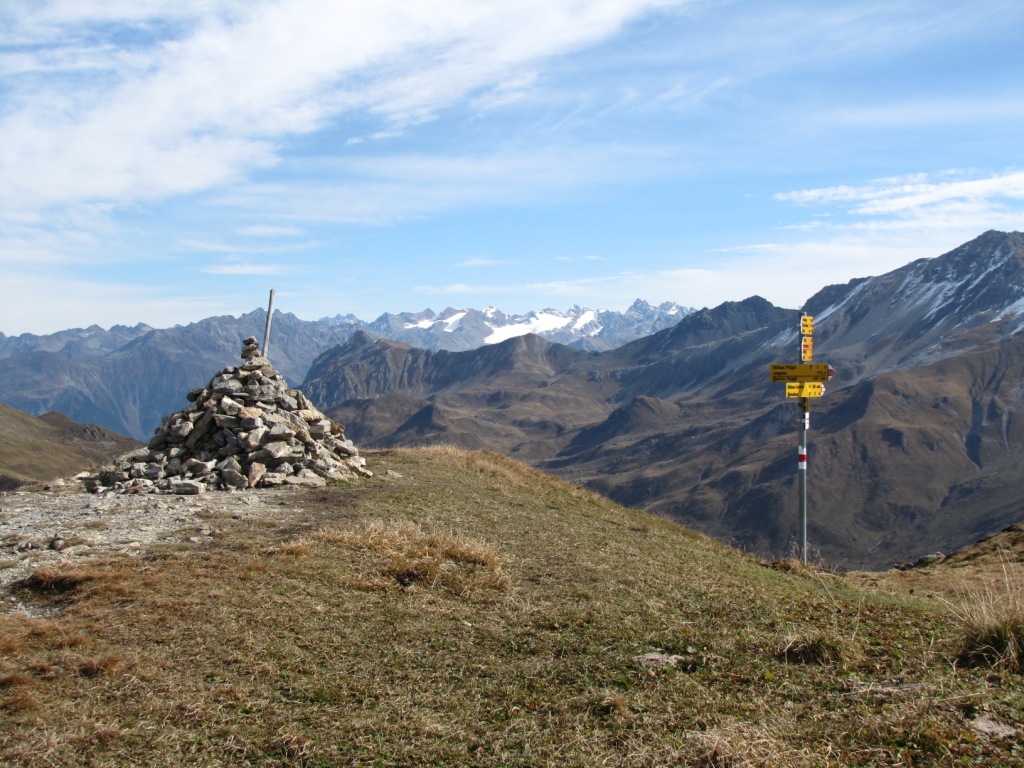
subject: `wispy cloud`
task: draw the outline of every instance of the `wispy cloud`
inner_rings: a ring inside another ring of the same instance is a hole
[[[909,101],[842,107],[824,113],[820,118],[822,122],[862,128],[897,128],[923,126],[972,124],[980,120],[1018,120],[1024,116],[1024,99],[1017,90],[1007,92],[998,98],[988,95],[972,99],[957,98]]]
[[[240,313],[253,309],[252,297],[223,292],[223,285],[217,285],[221,290],[197,294],[189,290],[179,291],[164,285],[151,285],[71,278],[50,274],[41,282],[29,275],[7,274],[0,283],[0,323],[6,333],[52,333],[60,330],[95,324],[105,327],[126,323],[133,324],[140,322],[156,327],[167,327],[180,323],[183,317],[196,319],[227,313]],[[26,327],[25,318],[39,318]]]
[[[238,184],[216,194],[218,204],[252,213],[262,211],[266,216],[302,222],[321,221],[379,225],[468,206],[550,200],[584,187],[648,179],[662,174],[672,152],[662,146],[631,146],[620,144],[583,143],[571,146],[559,144],[530,148],[503,147],[491,152],[460,155],[395,153],[340,159],[322,159],[293,178]],[[326,181],[316,174],[330,173]]]
[[[868,185],[854,186],[837,186],[776,194],[776,199],[806,205],[810,204],[825,205],[835,203],[847,205],[850,213],[868,216],[893,214],[921,216],[940,206],[953,203],[968,204],[984,209],[993,210],[1000,206],[1001,200],[1024,201],[1024,171],[1010,171],[988,176],[963,178],[977,173],[951,171],[944,174],[948,180],[932,181],[928,174],[920,174],[904,179],[881,179]]]
[[[211,241],[184,239],[179,243],[182,249],[190,251],[239,254],[239,253],[254,254],[264,253],[268,254],[285,253],[303,251],[315,247],[316,243],[309,242],[268,245],[255,245],[249,244],[241,245],[219,241]]]
[[[812,235],[818,243],[833,241],[849,243],[854,237],[873,249],[902,245],[917,250],[914,244],[941,247],[952,247],[988,229],[1017,230],[1024,219],[1024,171],[1010,170],[987,174],[977,170],[953,170],[936,173],[919,173],[903,177],[879,179],[863,185],[843,185],[786,192],[776,195],[776,200],[798,204],[801,208],[823,209],[834,214],[793,228]]]
[[[236,230],[236,233],[243,236],[256,237],[266,237],[270,238],[299,236],[304,233],[300,227],[287,226],[255,225],[240,228]]]
[[[458,295],[463,295],[479,293],[486,293],[494,290],[492,286],[478,286],[462,283],[454,283],[445,285],[418,285],[413,288],[414,292],[431,295],[445,295],[449,294]]]
[[[223,263],[203,267],[200,271],[206,274],[215,275],[238,276],[275,275],[283,273],[286,269],[282,265],[266,264],[258,264],[241,261],[228,261]]]
[[[781,228],[779,240],[717,249],[724,259],[696,281],[714,295],[722,295],[727,276],[732,282],[732,291],[745,284],[771,300],[797,307],[822,285],[854,278],[881,274],[919,258],[936,257],[988,229],[1018,230],[1024,220],[1024,172],[1011,169],[988,174],[976,169],[951,169],[878,179],[866,184],[844,185],[789,191],[775,195],[776,201],[798,205],[815,219]],[[667,273],[666,278],[679,284],[692,283],[689,272]]]
[[[779,229],[779,239],[710,249],[704,254],[689,254],[689,260],[700,262],[700,266],[649,271],[626,271],[580,279],[531,284],[532,291],[617,306],[623,295],[640,296],[654,301],[671,300],[698,307],[760,295],[781,306],[798,307],[824,285],[884,273],[915,259],[938,256],[988,229],[1020,229],[1024,216],[1024,172],[1009,170],[987,174],[978,170],[947,169],[943,171],[877,179],[867,184],[843,185],[785,192],[774,196],[778,202],[796,204],[816,220]]]
[[[469,268],[485,267],[504,266],[516,263],[510,260],[492,259],[477,257],[473,257],[457,263],[457,266]]]

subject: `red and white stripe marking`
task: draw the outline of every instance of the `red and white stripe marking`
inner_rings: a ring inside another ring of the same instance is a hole
[[[801,446],[798,449],[798,470],[807,470],[807,453],[805,447]]]

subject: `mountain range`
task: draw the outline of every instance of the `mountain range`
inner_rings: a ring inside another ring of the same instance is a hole
[[[822,398],[812,400],[808,451],[809,539],[814,554],[840,566],[880,568],[936,550],[950,551],[1023,518],[1024,432],[1019,413],[1024,393],[1024,234],[989,231],[948,253],[917,261],[886,274],[824,287],[799,310],[779,308],[759,296],[695,311],[638,302],[619,318],[636,336],[608,349],[617,318],[583,310],[531,313],[513,321],[495,310],[386,315],[370,326],[345,316],[310,322],[275,313],[270,355],[277,367],[327,413],[346,425],[347,433],[362,449],[448,443],[506,453],[629,505],[671,518],[760,555],[791,555],[799,537],[797,445],[802,413],[769,378],[769,364],[798,362],[801,313],[815,316],[815,362],[828,362],[837,373]],[[239,318],[223,317],[162,331],[144,327],[69,331],[49,337],[0,337],[0,400],[29,413],[57,410],[135,436],[145,436],[162,415],[181,407],[185,393],[236,357],[241,337],[262,334],[266,314],[259,310]],[[559,333],[574,335],[571,346],[551,340]],[[411,334],[417,345],[383,335]]]
[[[621,501],[674,519],[764,556],[791,554],[799,531],[796,452],[801,411],[769,377],[769,364],[798,362],[800,311],[778,308],[758,296],[691,313],[674,326],[606,352],[588,353],[529,335],[468,352],[429,351],[360,334],[314,360],[303,388],[328,413],[347,424],[350,436],[365,448],[442,442],[499,450]],[[883,567],[939,549],[949,551],[1024,517],[1024,429],[1018,412],[1024,399],[1024,234],[991,231],[942,256],[917,261],[890,273],[823,288],[802,309],[815,317],[815,361],[828,362],[838,373],[811,407],[809,494],[811,547],[830,562],[851,567]]]
[[[147,440],[163,416],[184,407],[186,392],[207,382],[212,372],[236,360],[243,338],[252,335],[262,340],[266,325],[266,310],[258,309],[238,317],[222,316],[164,330],[144,325],[71,329],[48,335],[0,336],[0,402],[35,416],[57,410],[80,422],[95,423],[140,440]],[[447,309],[437,315],[430,309],[420,313],[385,314],[370,324],[350,315],[305,322],[290,313],[275,312],[270,343],[274,364],[294,386],[303,380],[315,356],[361,332],[434,349],[471,349],[530,333],[584,349],[608,349],[668,327],[691,311],[669,302],[656,307],[638,299],[624,312],[573,307],[564,313],[552,309],[509,316],[499,310]]]
[[[655,307],[638,298],[624,313],[601,309],[595,310],[574,305],[564,312],[549,308],[520,315],[507,315],[493,306],[483,310],[447,308],[438,315],[429,309],[419,313],[384,314],[369,325],[351,316],[330,318],[332,323],[366,331],[371,336],[398,341],[429,350],[465,351],[531,333],[567,346],[594,351],[608,350],[671,326],[693,310],[669,301]]]

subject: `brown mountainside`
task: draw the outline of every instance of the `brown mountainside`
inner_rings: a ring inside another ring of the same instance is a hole
[[[83,470],[102,464],[117,455],[138,447],[140,443],[93,424],[78,424],[63,414],[50,413],[35,417],[4,405],[0,405],[0,489],[8,490],[23,485],[45,482],[61,477],[67,477]]]
[[[355,339],[315,360],[303,389],[367,448],[444,442],[499,450],[597,490],[618,501],[676,519],[762,555],[790,555],[799,538],[796,456],[799,416],[795,402],[785,400],[782,385],[769,383],[768,364],[798,360],[798,313],[755,297],[690,314],[674,327],[609,352],[586,355],[531,336],[482,350],[430,356],[386,342]],[[804,308],[816,317],[815,360],[832,364],[839,374],[812,408],[809,489],[811,546],[828,560],[849,567],[882,567],[938,549],[952,550],[1024,517],[1024,434],[1019,427],[1024,357],[1024,234],[988,232],[952,252],[881,275],[823,289]]]

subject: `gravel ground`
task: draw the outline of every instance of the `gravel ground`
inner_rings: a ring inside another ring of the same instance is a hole
[[[297,489],[264,489],[239,492],[208,492],[197,496],[145,495],[95,495],[86,493],[75,481],[58,482],[43,490],[0,493],[0,611],[27,611],[25,607],[8,588],[12,583],[28,577],[38,566],[79,563],[113,554],[139,556],[155,545],[182,544],[200,545],[210,541],[217,532],[218,520],[280,519],[283,512],[302,512],[296,505],[302,495]]]

